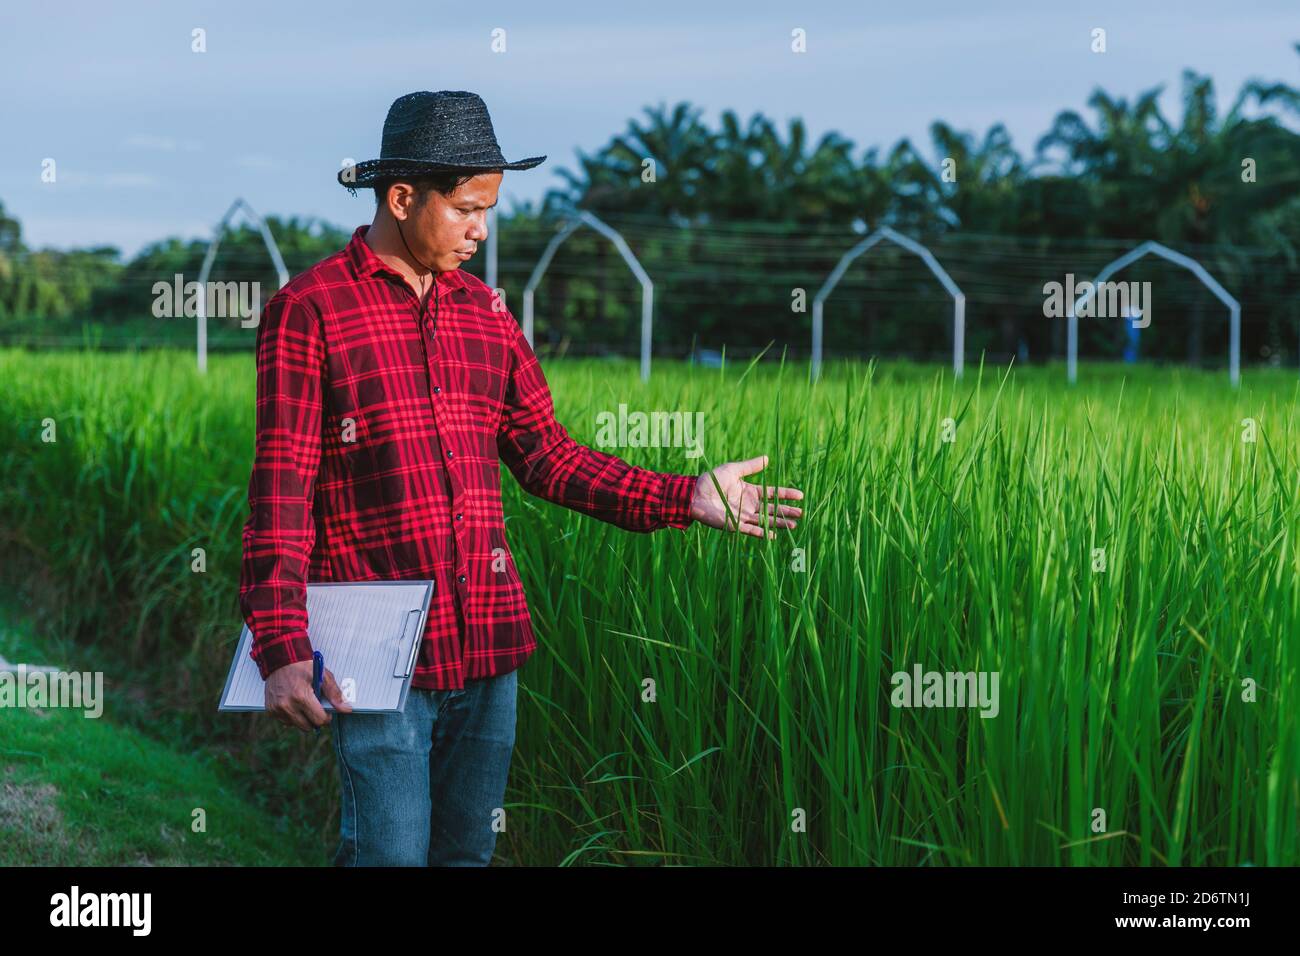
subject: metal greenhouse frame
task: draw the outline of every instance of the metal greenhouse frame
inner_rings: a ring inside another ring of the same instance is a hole
[[[531,347],[533,343],[534,315],[534,293],[559,246],[578,229],[586,224],[610,240],[642,286],[642,313],[640,374],[643,382],[649,379],[653,304],[653,282],[620,234],[589,212],[576,209],[569,214],[563,227],[548,243],[532,273],[523,293],[523,332]]]
[[[1097,285],[1127,266],[1152,253],[1193,273],[1229,310],[1230,327],[1229,356],[1230,385],[1237,387],[1240,381],[1240,331],[1241,309],[1239,302],[1198,262],[1155,241],[1147,241],[1105,266],[1097,275],[1090,290],[1068,306],[1068,327],[1067,375],[1070,385],[1077,382],[1078,323],[1077,310],[1096,293]]]
[[[811,381],[819,379],[822,360],[823,317],[824,302],[853,261],[883,240],[889,240],[919,257],[954,299],[953,338],[953,369],[955,377],[960,378],[963,370],[964,352],[965,296],[929,250],[908,237],[886,226],[878,229],[843,255],[814,298],[813,315]]]
[[[207,363],[207,283],[221,241],[235,212],[242,208],[257,227],[262,237],[277,273],[280,289],[288,283],[289,275],[277,245],[266,223],[244,199],[236,198],[216,228],[214,236],[209,245],[201,269],[198,281],[201,290],[197,318],[197,355],[198,371],[205,374]]]

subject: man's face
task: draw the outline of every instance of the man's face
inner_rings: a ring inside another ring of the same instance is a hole
[[[441,271],[454,270],[468,260],[488,234],[486,221],[488,209],[496,204],[503,173],[481,173],[461,185],[448,197],[432,188],[425,193],[422,204],[417,205],[407,197],[399,204],[407,210],[407,217],[402,227],[406,239],[419,260]],[[395,188],[393,198],[399,196]]]

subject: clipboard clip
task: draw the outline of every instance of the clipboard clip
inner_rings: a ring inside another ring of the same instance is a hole
[[[420,621],[421,609],[413,609],[408,614],[399,637],[395,654],[393,676],[403,678],[409,677],[413,669],[420,642],[418,634],[412,634],[413,626]],[[403,662],[403,654],[408,634],[411,634],[411,643],[409,652]]]

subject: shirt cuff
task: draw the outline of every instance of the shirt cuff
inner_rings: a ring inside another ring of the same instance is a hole
[[[666,526],[681,529],[687,528],[694,520],[690,514],[694,494],[698,481],[698,476],[674,474],[667,474],[665,479],[661,517]]]
[[[264,681],[268,679],[272,672],[286,665],[313,659],[313,649],[307,634],[302,630],[273,640],[269,643],[263,643],[255,638],[250,653],[258,667]]]

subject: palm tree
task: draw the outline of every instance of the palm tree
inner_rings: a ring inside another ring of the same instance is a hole
[[[669,111],[663,106],[645,109],[649,122],[630,121],[626,132],[615,137],[592,156],[579,151],[579,175],[562,168],[558,173],[568,182],[565,190],[551,190],[547,197],[552,205],[577,204],[596,213],[630,211],[692,217],[702,209],[705,201],[701,188],[713,149],[712,134],[699,121],[700,110],[682,102]],[[643,180],[646,159],[654,162],[655,179],[652,183]]]
[[[1296,162],[1300,138],[1269,115],[1246,116],[1247,109],[1279,105],[1292,110],[1300,109],[1298,93],[1282,84],[1245,83],[1226,115],[1218,117],[1212,79],[1187,70],[1183,75],[1182,116],[1176,128],[1159,111],[1160,87],[1144,93],[1131,105],[1097,90],[1088,101],[1099,117],[1093,129],[1074,111],[1062,112],[1038,145],[1040,157],[1057,148],[1064,150],[1064,171],[1074,175],[1092,191],[1092,235],[1158,240],[1177,247],[1215,244],[1222,247],[1249,242],[1261,219],[1300,189],[1300,167]],[[1204,312],[1198,303],[1193,306],[1187,359],[1198,364],[1203,352]],[[1229,285],[1244,274],[1245,265],[1225,255],[1210,265]],[[1242,177],[1244,159],[1254,159],[1258,176],[1253,183]]]

